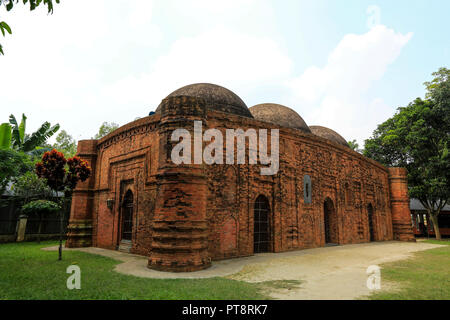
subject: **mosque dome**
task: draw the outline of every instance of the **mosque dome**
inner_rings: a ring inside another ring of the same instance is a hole
[[[248,108],[241,98],[231,91],[223,87],[214,84],[206,83],[198,83],[196,84],[191,84],[178,89],[167,96],[167,98],[181,95],[190,96],[198,98],[203,98],[206,104],[207,109],[220,111],[246,117],[254,118],[253,117]],[[161,110],[161,103],[155,112],[160,114]]]
[[[333,130],[322,126],[310,126],[311,131],[313,134],[332,141],[338,144],[348,147],[348,144],[346,140],[339,134]]]
[[[263,104],[259,104],[254,106],[249,109],[254,118],[258,120],[275,124],[281,127],[286,127],[298,129],[311,134],[311,131],[305,122],[299,114],[290,108],[285,106],[273,103],[265,103]]]

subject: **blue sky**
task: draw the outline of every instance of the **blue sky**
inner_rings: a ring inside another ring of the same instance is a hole
[[[355,0],[335,1],[195,0],[138,1],[98,0],[85,7],[81,1],[66,0],[55,7],[54,15],[48,16],[43,8],[30,14],[22,5],[8,13],[0,7],[0,19],[9,22],[14,34],[1,39],[6,55],[0,58],[0,73],[3,79],[0,91],[0,115],[3,123],[12,112],[19,118],[22,112],[28,116],[29,132],[45,121],[57,122],[78,140],[93,137],[102,121],[113,121],[122,125],[153,110],[166,95],[184,85],[197,82],[211,82],[227,87],[240,96],[249,107],[258,103],[271,102],[283,104],[296,110],[309,125],[324,125],[336,130],[348,140],[356,139],[361,143],[369,137],[378,124],[392,115],[397,107],[406,105],[416,97],[425,95],[423,85],[439,67],[450,67],[450,18],[450,2],[445,0],[415,1],[371,1]]]

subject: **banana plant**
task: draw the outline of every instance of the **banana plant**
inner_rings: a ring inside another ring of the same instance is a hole
[[[12,141],[11,139],[13,149],[20,149],[25,137],[25,133],[26,123],[27,118],[23,113],[22,115],[22,119],[20,125],[18,125],[15,117],[11,114],[9,118],[9,122],[12,126]]]
[[[2,123],[0,126],[0,149],[9,149],[11,145],[11,132],[12,128],[10,124],[8,123]]]
[[[45,151],[41,146],[43,144],[55,133],[59,130],[60,126],[57,124],[53,126],[48,122],[44,122],[39,129],[30,135],[25,133],[27,117],[23,114],[19,125],[15,117],[12,113],[9,118],[9,123],[3,123],[0,127],[0,148],[8,148],[27,153],[33,153]]]

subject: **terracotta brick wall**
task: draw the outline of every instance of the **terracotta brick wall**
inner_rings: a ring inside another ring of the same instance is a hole
[[[253,207],[255,198],[261,194],[266,196],[269,200],[272,212],[271,225],[272,250],[276,252],[323,246],[325,245],[324,215],[324,202],[327,197],[331,199],[335,213],[331,222],[336,243],[343,244],[368,242],[370,238],[367,208],[370,203],[374,209],[374,235],[376,240],[393,240],[389,192],[388,170],[382,166],[349,149],[315,136],[292,129],[280,129],[280,170],[276,176],[260,176],[258,165],[215,165],[206,167],[209,189],[207,213],[210,221],[209,252],[213,259],[227,258],[231,256],[244,256],[253,254]],[[251,128],[277,128],[269,124],[217,112],[209,112],[208,117],[208,126],[224,130],[231,127],[244,129]],[[306,203],[304,199],[304,187],[303,178],[306,174],[311,177],[312,203]]]
[[[133,218],[134,224],[132,239],[133,244],[131,252],[148,256],[151,248],[152,239],[150,229],[156,196],[156,182],[155,178],[158,160],[159,136],[157,130],[159,119],[158,115],[137,120],[122,127],[98,141],[95,179],[95,193],[92,211],[93,227],[93,245],[104,248],[116,249],[120,243],[121,225],[121,203],[127,190],[133,191],[134,214]],[[113,205],[110,210],[107,206],[107,199],[113,200]]]

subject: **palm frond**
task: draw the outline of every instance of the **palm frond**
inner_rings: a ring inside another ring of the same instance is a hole
[[[6,149],[10,148],[11,140],[11,125],[8,123],[4,123],[0,125],[0,148],[2,149]]]
[[[15,117],[12,113],[9,117],[9,122],[12,126],[12,144],[14,148],[20,148],[23,142],[21,139],[19,126]]]
[[[31,135],[23,144],[22,151],[27,152],[31,151],[35,149],[42,144],[49,138],[57,131],[59,130],[59,124],[57,124],[51,127],[49,122],[44,122],[38,130],[32,134]]]
[[[50,123],[48,122],[44,122],[38,130],[31,134],[31,136],[27,137],[23,144],[22,149],[22,151],[27,152],[34,150],[37,147],[45,141],[45,134],[50,127]]]
[[[22,118],[21,122],[19,126],[19,132],[22,143],[24,140],[26,127],[26,123],[27,117],[26,118],[25,114],[22,114]]]

